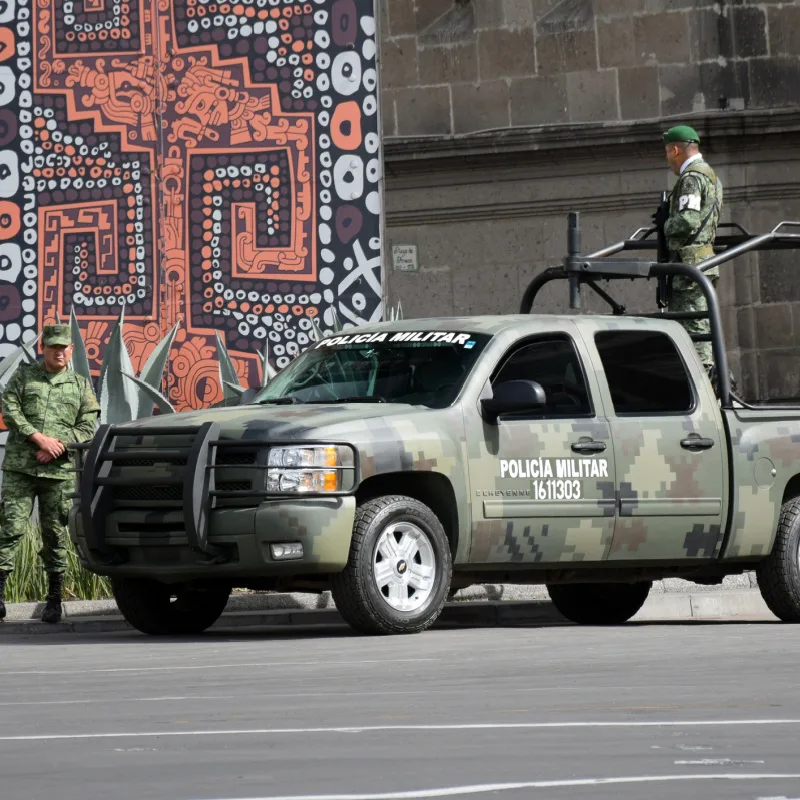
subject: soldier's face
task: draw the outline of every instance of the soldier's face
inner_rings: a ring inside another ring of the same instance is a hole
[[[50,346],[44,346],[42,349],[46,369],[51,372],[60,372],[67,368],[73,351],[73,345],[68,346],[58,345],[52,345]]]
[[[666,154],[667,160],[672,170],[676,175],[680,173],[680,169],[686,156],[685,151],[679,146],[674,144],[666,145]]]

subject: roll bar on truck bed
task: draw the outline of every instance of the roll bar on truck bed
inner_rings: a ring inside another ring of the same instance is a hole
[[[549,282],[565,279],[569,286],[569,304],[571,309],[581,309],[581,287],[587,286],[606,302],[614,315],[626,315],[626,308],[598,285],[598,281],[647,279],[674,276],[687,277],[699,286],[707,302],[707,312],[679,312],[663,310],[639,316],[677,320],[710,319],[711,334],[690,334],[693,341],[711,341],[716,368],[720,403],[723,408],[732,408],[733,396],[722,328],[719,304],[713,285],[705,273],[714,267],[729,263],[738,256],[751,251],[800,249],[800,221],[783,221],[765,234],[752,234],[737,223],[723,223],[717,227],[727,232],[717,235],[714,244],[715,255],[695,266],[672,262],[655,261],[650,258],[612,258],[623,251],[657,251],[656,227],[637,229],[631,237],[586,255],[581,254],[580,212],[571,212],[568,217],[567,254],[561,266],[547,268],[533,279],[525,290],[520,306],[520,314],[530,313],[538,293]],[[747,405],[737,397],[737,402]]]

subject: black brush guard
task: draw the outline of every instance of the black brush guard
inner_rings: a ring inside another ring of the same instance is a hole
[[[92,441],[77,448],[84,451],[81,465],[78,470],[78,487],[79,509],[86,546],[93,556],[107,563],[120,563],[125,560],[123,554],[106,543],[105,525],[114,503],[111,490],[115,487],[132,487],[181,486],[185,528],[188,544],[192,551],[206,558],[209,563],[219,563],[226,560],[224,551],[208,542],[208,519],[216,496],[215,475],[217,448],[219,444],[219,423],[209,422],[198,426],[164,426],[129,429],[108,424],[101,425]],[[143,460],[152,458],[173,466],[177,475],[110,477],[114,462],[130,460],[134,458]],[[144,447],[117,449],[118,438],[193,436],[191,444],[183,447],[148,448]]]
[[[273,447],[298,446],[299,442],[258,439],[220,439],[220,423],[208,422],[201,425],[172,425],[130,428],[125,426],[106,424],[100,425],[91,443],[70,445],[78,454],[78,491],[72,496],[77,499],[86,547],[94,558],[108,565],[123,563],[127,559],[123,550],[106,543],[106,521],[110,512],[118,506],[113,497],[113,488],[158,487],[180,486],[187,545],[199,556],[201,564],[221,564],[230,559],[225,549],[209,543],[209,519],[217,499],[232,500],[252,499],[258,503],[266,499],[279,499],[286,496],[268,492],[264,486],[247,489],[217,489],[215,476],[218,469],[267,471],[267,451]],[[117,462],[150,459],[170,465],[175,475],[110,476],[111,468]],[[137,439],[143,437],[192,437],[190,444],[183,446],[148,447],[135,444],[118,449],[118,439]],[[257,453],[252,463],[218,463],[218,454],[221,447],[224,451],[251,450]],[[349,495],[353,489],[325,492],[326,497]],[[303,439],[302,446],[313,447],[323,443]],[[339,471],[356,470],[355,465],[334,467]]]

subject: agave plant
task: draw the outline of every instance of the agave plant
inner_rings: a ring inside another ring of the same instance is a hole
[[[37,336],[35,339],[27,343],[23,343],[12,352],[0,361],[0,393],[4,391],[11,378],[21,363],[33,364],[37,360],[33,346],[41,336]]]
[[[135,375],[123,338],[124,307],[113,329],[105,350],[98,385],[97,398],[101,408],[100,422],[117,424],[152,415],[155,405],[164,414],[174,413],[174,408],[160,390],[161,380],[172,343],[177,332],[178,324],[173,327],[150,354],[139,376]],[[70,323],[74,347],[72,359],[72,368],[92,381],[85,345],[73,308],[70,317]]]
[[[261,389],[267,386],[269,382],[277,373],[269,361],[269,341],[265,341],[263,349],[257,353],[262,366],[262,375],[260,387],[252,390],[242,386],[228,351],[223,336],[216,332],[220,384],[223,390],[224,399],[220,405],[227,407],[247,404]]]

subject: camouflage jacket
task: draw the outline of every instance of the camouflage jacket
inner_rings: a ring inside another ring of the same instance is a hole
[[[669,249],[674,259],[687,264],[695,264],[713,255],[713,244],[723,204],[723,188],[713,169],[702,159],[689,164],[679,177],[670,197],[670,216],[664,228]],[[709,270],[711,276],[718,275],[718,270]]]
[[[18,368],[2,396],[2,414],[9,433],[3,465],[4,470],[15,471],[39,477],[63,479],[71,478],[72,456],[69,452],[47,464],[39,464],[36,458],[37,447],[28,440],[29,436],[38,432],[57,439],[65,444],[88,441],[95,433],[97,419],[100,409],[89,380],[70,369],[60,373],[49,373],[41,362],[34,365],[23,365]]]

